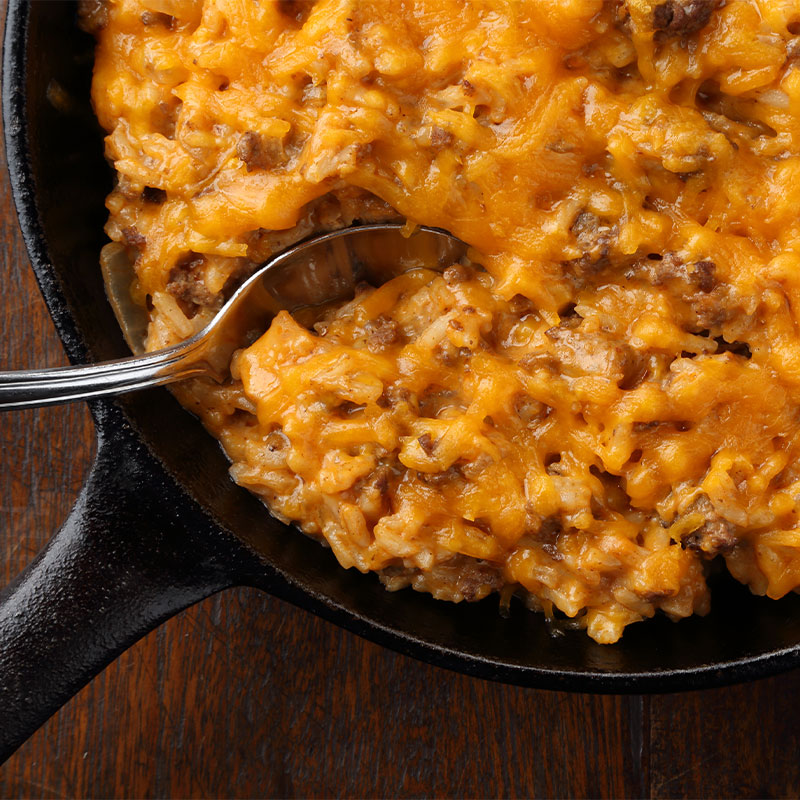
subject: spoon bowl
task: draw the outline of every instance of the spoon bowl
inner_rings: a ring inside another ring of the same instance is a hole
[[[129,291],[133,275],[128,259],[109,260],[103,268],[109,300],[134,356],[85,366],[26,371],[0,372],[0,410],[51,405],[148,388],[202,375],[224,381],[234,351],[249,344],[268,327],[270,321],[282,308],[291,312],[351,298],[360,282],[378,285],[410,269],[423,267],[441,270],[454,263],[467,260],[467,246],[445,231],[421,226],[409,234],[404,223],[392,222],[356,226],[316,236],[293,246],[270,258],[245,281],[204,328],[181,344],[144,354],[148,320],[146,308],[134,302]]]

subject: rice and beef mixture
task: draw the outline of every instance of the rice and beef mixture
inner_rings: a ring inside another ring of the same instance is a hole
[[[377,572],[390,590],[410,585],[452,602],[519,593],[531,607],[572,617],[598,642],[616,642],[626,625],[663,611],[675,620],[709,608],[706,573],[715,558],[755,592],[777,598],[800,586],[800,6],[796,0],[272,0],[92,0],[82,3],[83,25],[99,39],[92,96],[119,180],[108,200],[108,258],[125,256],[135,265],[134,298],[150,310],[148,350],[175,343],[202,328],[238,284],[272,253],[309,234],[361,222],[394,219],[446,228],[469,244],[483,270],[455,263],[442,274],[423,265],[380,286],[363,286],[352,301],[302,322],[282,311],[261,338],[234,356],[228,381],[194,380],[175,392],[220,440],[232,461],[232,478],[264,499],[274,514],[328,543],[342,566]]]

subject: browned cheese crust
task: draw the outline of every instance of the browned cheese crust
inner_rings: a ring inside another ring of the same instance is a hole
[[[599,642],[615,642],[627,624],[664,612],[675,620],[709,609],[706,572],[715,556],[755,592],[777,598],[800,586],[800,333],[800,7],[795,0],[470,0],[320,0],[316,2],[209,0],[113,0],[84,3],[84,24],[99,37],[93,96],[119,182],[108,200],[108,260],[126,254],[136,270],[134,297],[150,310],[149,350],[178,342],[201,328],[242,280],[270,254],[315,231],[388,218],[447,228],[468,243],[485,271],[455,264],[442,275],[420,267],[303,324],[282,312],[260,339],[235,355],[226,384],[198,379],[176,391],[227,449],[234,479],[263,498],[275,514],[328,543],[342,566],[378,572],[390,590],[409,585],[453,602],[519,593],[531,607],[571,618]]]

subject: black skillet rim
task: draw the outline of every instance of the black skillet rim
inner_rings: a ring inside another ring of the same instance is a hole
[[[533,688],[596,693],[658,693],[717,687],[766,677],[800,666],[800,645],[777,649],[728,661],[656,672],[613,672],[585,669],[545,669],[532,665],[516,665],[454,649],[403,632],[356,614],[326,596],[307,587],[291,586],[275,594],[369,640],[428,663],[475,677]],[[88,348],[66,304],[57,273],[49,263],[47,246],[37,207],[28,138],[25,93],[27,61],[27,31],[31,0],[9,0],[4,35],[2,88],[2,110],[5,129],[5,146],[12,193],[23,238],[40,288],[57,331],[72,363],[86,363]],[[102,400],[92,404],[92,414],[104,426],[125,426],[124,411],[112,401]]]

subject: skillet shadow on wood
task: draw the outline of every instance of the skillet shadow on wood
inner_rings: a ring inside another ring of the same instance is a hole
[[[608,691],[672,690],[713,685],[761,676],[795,665],[800,637],[800,599],[796,595],[779,602],[755,598],[725,575],[715,579],[712,614],[673,625],[664,618],[630,628],[619,646],[599,646],[579,631],[553,637],[542,617],[515,606],[509,620],[498,616],[496,598],[455,606],[406,590],[393,594],[385,592],[375,577],[341,569],[329,551],[272,518],[253,496],[233,484],[227,474],[228,464],[215,440],[164,390],[153,390],[117,401],[96,403],[92,408],[100,427],[130,425],[184,491],[185,509],[202,507],[218,530],[243,542],[251,558],[238,568],[238,582],[255,585],[314,611],[371,639],[426,660],[486,678],[551,688]],[[36,213],[22,188],[23,227],[29,235],[40,224],[44,239],[37,244],[46,259],[33,258],[42,289],[70,357],[76,361],[114,358],[129,354],[104,294],[98,262],[105,219],[104,199],[112,184],[112,174],[102,155],[102,137],[88,102],[93,40],[75,28],[75,3],[32,2],[26,48],[29,57],[24,84]],[[154,509],[153,524],[157,526],[163,509]]]

